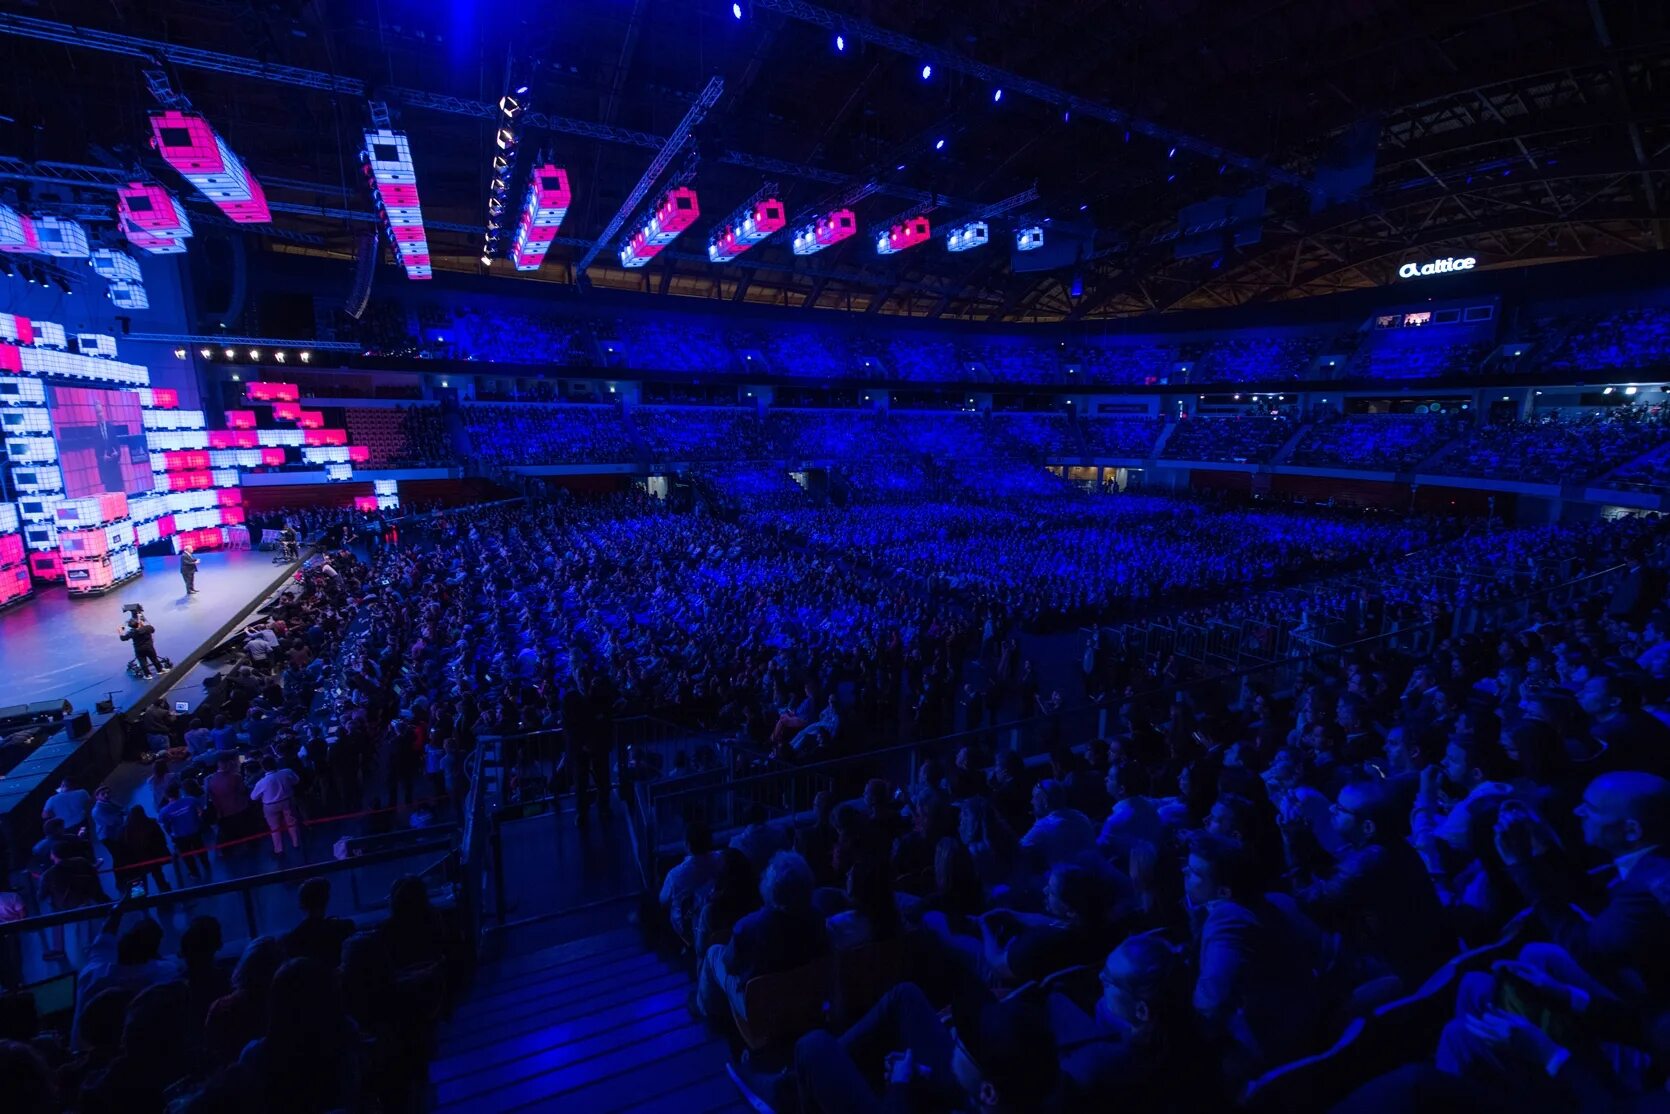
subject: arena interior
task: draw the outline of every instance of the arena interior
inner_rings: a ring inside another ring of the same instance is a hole
[[[0,1073],[0,1104],[17,1114],[310,1114],[541,1110],[719,1112],[1656,1112],[1670,1104],[1670,5],[1649,0],[1057,0],[609,0],[528,6],[455,0],[29,0],[0,9]]]

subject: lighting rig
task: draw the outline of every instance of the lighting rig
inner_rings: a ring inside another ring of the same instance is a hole
[[[802,256],[815,254],[855,235],[857,230],[855,213],[849,208],[840,208],[821,215],[814,221],[804,225],[795,233],[792,243],[794,254]]]
[[[182,204],[161,185],[132,182],[118,189],[118,217],[121,228],[129,243],[153,254],[172,254],[186,251],[184,240],[194,234]]]
[[[908,218],[892,225],[887,231],[879,232],[877,236],[877,253],[883,255],[895,254],[925,242],[931,238],[931,224],[926,214]]]
[[[379,113],[374,111],[374,121],[381,125],[377,130],[364,132],[366,145],[362,153],[363,166],[383,229],[394,247],[398,260],[411,280],[432,279],[431,259],[416,182],[416,177],[407,136],[386,127],[387,116],[385,109]]]
[[[0,203],[0,252],[19,254],[41,254],[41,249],[33,218],[9,206]]]
[[[88,238],[84,228],[73,220],[47,215],[33,217],[35,234],[38,240],[40,253],[59,258],[87,258],[90,253]]]
[[[953,253],[960,253],[986,244],[989,240],[989,225],[984,221],[976,220],[954,227],[947,237],[947,249]]]
[[[235,223],[246,224],[270,223],[272,219],[262,186],[200,114],[179,109],[172,109],[151,115],[152,145],[162,157]]]
[[[109,283],[109,297],[117,309],[148,309],[149,304],[139,264],[133,257],[123,252],[102,248],[91,252],[90,262],[92,269]]]
[[[503,251],[503,240],[510,227],[516,223],[516,213],[507,207],[521,138],[519,121],[528,104],[529,87],[522,84],[506,93],[498,103],[500,118],[495,138],[495,152],[492,158],[486,224],[481,261],[486,266]]]
[[[777,183],[768,183],[720,224],[708,244],[708,257],[711,262],[720,263],[730,262],[786,225],[785,209],[777,194]]]
[[[566,216],[572,198],[567,172],[548,161],[534,168],[530,176],[511,256],[517,271],[534,271],[540,267]]]
[[[694,190],[683,185],[667,191],[643,223],[620,249],[620,263],[625,268],[642,268],[700,216],[698,196]]]

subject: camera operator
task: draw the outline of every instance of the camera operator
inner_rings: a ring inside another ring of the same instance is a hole
[[[155,628],[146,621],[142,609],[136,609],[130,613],[126,626],[117,628],[121,640],[132,642],[135,659],[144,678],[153,676],[152,669],[159,675],[165,671],[156,651],[154,641]]]
[[[298,534],[292,525],[286,522],[279,535],[282,555],[286,561],[295,561],[298,557]]]

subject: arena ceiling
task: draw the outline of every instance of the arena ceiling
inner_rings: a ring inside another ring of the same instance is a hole
[[[1487,267],[1664,248],[1670,192],[1670,4],[1649,0],[826,0],[824,6],[781,0],[731,0],[583,0],[545,4],[444,0],[9,0],[0,16],[6,55],[0,169],[24,202],[96,215],[110,207],[110,185],[135,167],[176,188],[184,184],[144,146],[156,74],[208,117],[276,201],[275,224],[255,233],[268,248],[350,258],[372,212],[356,158],[375,101],[410,135],[437,267],[478,271],[498,99],[517,84],[530,87],[521,151],[546,151],[571,174],[575,202],[540,278],[568,283],[593,242],[602,252],[585,276],[595,285],[736,300],[989,320],[1095,318],[1288,299],[1385,283],[1408,260],[1463,251]],[[1007,201],[987,247],[952,255],[942,240],[883,258],[865,234],[813,257],[794,257],[782,235],[719,267],[703,257],[711,226],[769,181],[796,215],[854,197],[861,230],[924,210],[940,229]],[[703,219],[643,271],[612,267],[617,239],[598,240],[654,161],[667,164],[655,186],[686,175],[702,196]],[[1263,231],[1257,242],[1179,260],[1174,238],[1183,205],[1265,187]],[[1013,222],[1094,223],[1095,237],[1076,262],[1045,273],[1013,273]],[[1378,128],[1373,179],[1353,196],[1317,204],[1306,184],[1343,137],[1370,120]],[[676,151],[665,146],[714,76],[724,90]]]

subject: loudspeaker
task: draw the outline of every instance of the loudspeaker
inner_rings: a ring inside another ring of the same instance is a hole
[[[68,725],[68,733],[71,738],[80,739],[91,733],[92,727],[91,714],[84,710],[70,718]]]
[[[356,247],[356,256],[352,284],[345,301],[344,310],[348,315],[358,321],[367,308],[375,273],[380,246],[376,233],[361,235]]]

